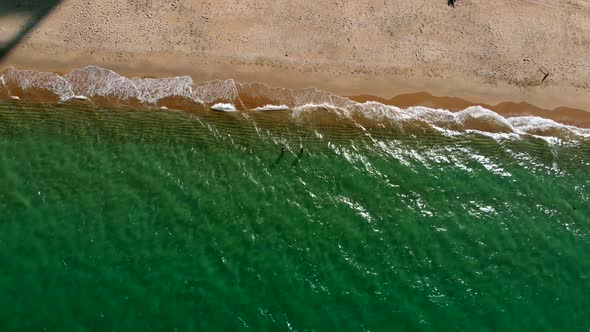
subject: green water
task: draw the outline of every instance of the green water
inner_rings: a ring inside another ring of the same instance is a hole
[[[553,145],[540,138],[496,139],[474,133],[447,137],[432,131],[411,132],[395,126],[364,129],[333,121],[297,121],[278,113],[242,115],[204,111],[191,114],[168,111],[117,110],[0,103],[0,331],[216,331],[387,331],[404,330],[427,331],[589,331],[590,323],[590,142],[564,140]],[[280,159],[281,146],[288,148]],[[305,152],[298,158],[300,145]]]

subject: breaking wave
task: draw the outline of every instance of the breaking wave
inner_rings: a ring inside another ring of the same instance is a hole
[[[213,110],[225,112],[233,112],[237,111],[234,105],[233,104],[225,103],[218,103],[214,105],[210,108]]]
[[[265,105],[261,107],[257,107],[252,110],[256,111],[282,111],[287,110],[290,108],[286,105]]]
[[[420,106],[411,107],[404,109],[376,102],[357,102],[350,99],[313,88],[297,89],[276,88],[259,83],[238,83],[231,79],[195,83],[190,76],[166,78],[128,78],[108,69],[92,66],[76,69],[65,75],[27,70],[20,70],[10,67],[0,75],[0,98],[44,102],[87,102],[99,105],[118,106],[122,105],[152,107],[163,109],[174,108],[188,111],[210,109],[221,111],[279,111],[288,113],[292,121],[308,122],[329,121],[360,128],[389,126],[407,130],[434,130],[451,136],[465,132],[473,132],[485,135],[503,135],[507,137],[523,135],[532,135],[546,137],[565,137],[590,138],[590,130],[562,124],[549,119],[532,116],[504,117],[488,109],[478,106],[473,106],[457,112]]]

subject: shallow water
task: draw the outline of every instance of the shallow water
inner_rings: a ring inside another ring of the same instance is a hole
[[[0,326],[4,330],[158,330],[181,331],[214,330],[381,331],[590,330],[590,176],[590,142],[585,137],[549,132],[543,136],[489,133],[481,130],[400,125],[396,117],[385,125],[334,115],[331,110],[223,113],[204,110],[193,113],[40,104],[4,103],[0,105]]]

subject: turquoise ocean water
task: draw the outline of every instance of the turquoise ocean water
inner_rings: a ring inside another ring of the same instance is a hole
[[[331,110],[318,109],[316,115],[295,115],[292,111],[223,113],[204,110],[193,113],[15,103],[1,103],[0,112],[0,330],[5,331],[411,331],[586,331],[590,330],[590,141],[584,138],[489,134],[475,131],[445,131],[378,123],[360,124],[330,114]]]

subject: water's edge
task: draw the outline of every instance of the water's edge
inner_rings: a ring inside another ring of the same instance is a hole
[[[312,88],[296,90],[272,87],[259,83],[240,83],[233,80],[218,80],[196,83],[188,76],[165,78],[127,78],[111,70],[89,65],[82,69],[76,69],[66,75],[28,70],[18,70],[11,67],[5,70],[0,77],[0,100],[80,104],[93,104],[101,106],[126,106],[148,108],[175,109],[194,112],[210,109],[224,112],[275,111],[288,111],[292,118],[304,117],[313,121],[326,118],[349,119],[354,126],[391,126],[427,129],[452,133],[467,131],[480,131],[485,133],[511,135],[531,135],[586,138],[590,137],[590,129],[581,128],[535,115],[511,116],[505,114],[519,114],[515,111],[495,112],[484,106],[469,106],[457,111],[423,106],[410,106],[402,109],[389,103],[395,103],[397,99],[372,101],[367,96],[345,97]],[[572,116],[568,112],[569,118],[581,116],[577,113]],[[577,109],[587,119],[586,112]]]

